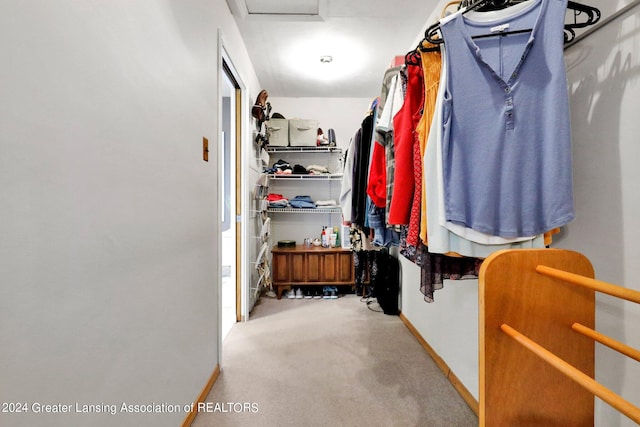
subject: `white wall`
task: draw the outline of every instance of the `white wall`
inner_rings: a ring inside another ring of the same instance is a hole
[[[186,413],[122,414],[118,405],[159,403],[184,405],[194,401],[218,362],[218,208],[217,122],[218,38],[219,28],[250,92],[257,93],[258,82],[225,1],[194,1],[145,0],[102,3],[61,0],[55,2],[6,0],[0,4],[0,148],[0,348],[0,401],[51,404],[117,404],[117,414],[0,414],[1,426],[177,426]],[[209,163],[202,162],[202,136],[208,137],[213,148]]]
[[[571,97],[576,218],[569,226],[557,246],[579,251],[588,256],[594,266],[597,278],[640,291],[640,248],[638,244],[640,240],[640,204],[638,161],[640,157],[638,110],[640,105],[640,7],[636,8],[565,51]],[[640,406],[640,364],[601,346],[596,345],[596,379],[637,406]],[[622,302],[606,295],[597,295],[596,326],[599,331],[640,349],[640,335],[637,328],[640,323],[640,306]],[[596,426],[631,426],[636,424],[598,400],[596,408]]]
[[[608,25],[566,51],[571,104],[574,160],[574,181],[577,218],[564,229],[563,234],[554,238],[554,246],[575,250],[586,254],[594,265],[597,278],[639,290],[640,265],[638,261],[640,234],[637,219],[640,215],[640,199],[637,191],[640,123],[636,120],[640,96],[640,53],[637,48],[639,42],[640,12],[637,7],[632,12]],[[451,368],[468,390],[478,399],[478,364],[477,341],[478,331],[477,280],[460,282],[446,281],[443,290],[436,291],[434,304],[424,303],[418,289],[420,281],[419,269],[401,257],[402,277],[402,311],[426,340]],[[611,351],[598,346],[596,354],[596,379],[636,405],[640,405],[640,368],[636,362],[627,360]],[[636,332],[640,320],[640,309],[600,295],[597,301],[596,316],[598,330],[640,348],[640,335]],[[595,425],[605,427],[630,426],[635,424],[597,399]],[[625,5],[615,6],[604,0],[595,0],[588,3],[601,9],[603,19]],[[442,1],[428,22],[433,22],[446,2]]]
[[[443,289],[434,292],[434,303],[426,303],[420,289],[420,269],[401,255],[399,257],[402,272],[401,309],[403,315],[407,318],[434,350],[448,365],[451,370],[460,380],[465,387],[477,400],[479,396],[478,349],[478,279],[456,281],[444,280]]]
[[[297,118],[318,120],[320,128],[326,133],[329,128],[333,128],[336,134],[337,146],[346,149],[365,116],[372,101],[375,97],[380,95],[378,91],[372,93],[370,98],[297,98],[269,97],[268,101],[272,104],[272,112],[282,113],[286,118]],[[380,75],[380,81],[382,85],[383,74]]]

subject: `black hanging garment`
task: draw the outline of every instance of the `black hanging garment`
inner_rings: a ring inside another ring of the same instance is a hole
[[[353,252],[354,269],[355,275],[355,294],[361,296],[365,296],[365,284],[367,273],[370,269],[370,260],[368,256],[369,251],[361,250],[357,250]]]
[[[370,278],[374,296],[377,298],[377,301],[384,313],[390,315],[399,315],[399,283],[400,279],[399,268],[399,261],[385,250],[371,251],[373,258]]]
[[[352,183],[352,214],[351,223],[361,228],[365,228],[365,223],[367,208],[366,202],[367,198],[367,192],[366,192],[368,180],[369,163],[375,118],[373,112],[365,117],[355,137],[353,143],[356,150],[354,153],[354,167]]]

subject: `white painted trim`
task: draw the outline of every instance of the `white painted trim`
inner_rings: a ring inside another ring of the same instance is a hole
[[[238,17],[236,18],[244,19],[248,16],[248,12],[246,4],[244,0],[227,0],[227,4],[233,16]]]

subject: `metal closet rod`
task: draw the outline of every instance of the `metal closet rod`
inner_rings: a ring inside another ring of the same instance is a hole
[[[636,6],[640,5],[640,0],[635,0],[614,13],[602,21],[598,23],[581,34],[574,39],[565,46],[565,50],[566,49],[572,46],[608,24],[612,21],[624,14]]]

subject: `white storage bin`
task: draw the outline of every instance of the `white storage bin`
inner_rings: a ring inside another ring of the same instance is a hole
[[[269,134],[269,139],[268,146],[289,146],[289,124],[287,119],[273,119],[273,118],[266,122],[267,126],[267,130]]]
[[[317,140],[317,131],[319,124],[319,122],[315,120],[297,119],[289,119],[289,141],[291,146],[316,146]]]

